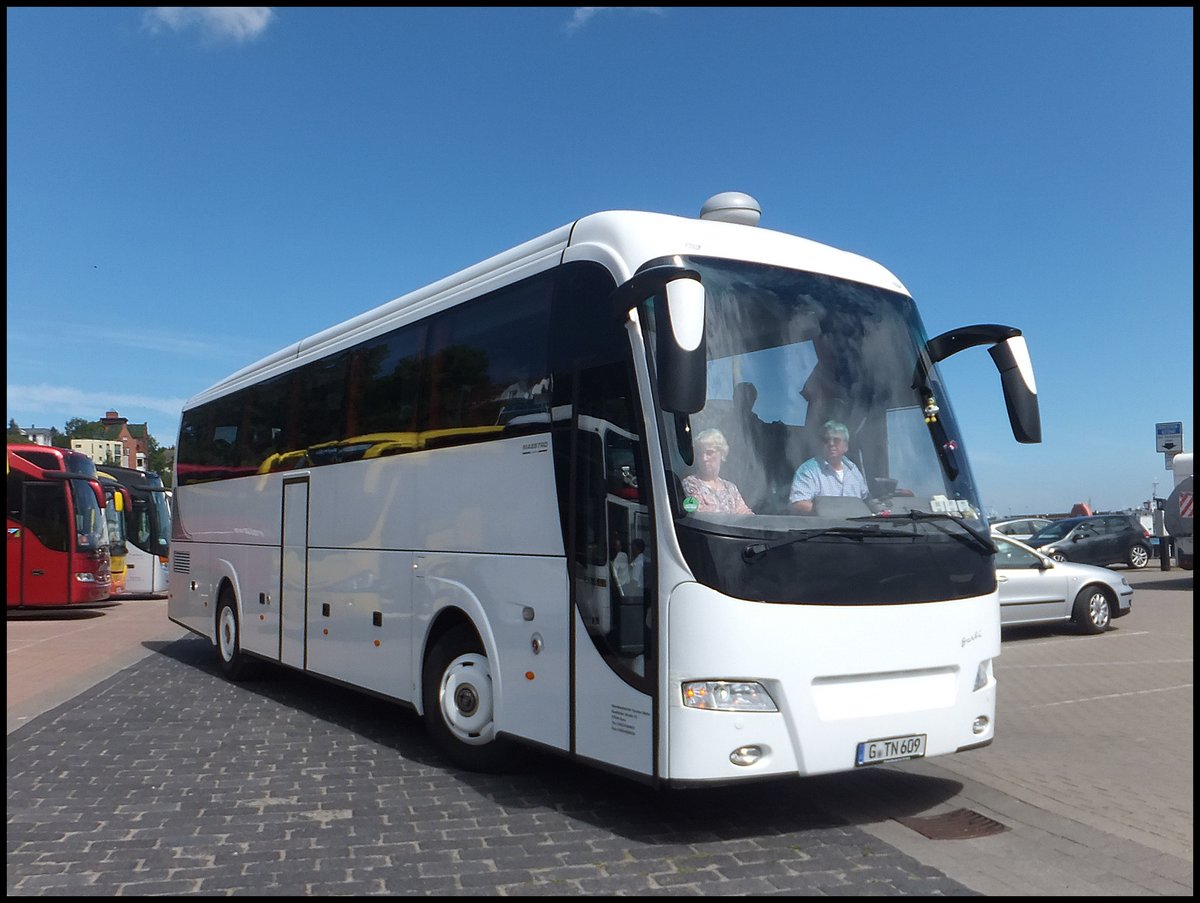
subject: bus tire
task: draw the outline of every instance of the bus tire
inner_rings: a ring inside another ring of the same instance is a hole
[[[240,626],[235,599],[230,589],[223,589],[220,596],[216,620],[216,643],[219,663],[224,676],[231,681],[239,681],[248,676],[249,668],[247,660],[240,647]]]
[[[447,631],[430,649],[424,664],[422,685],[425,722],[431,738],[442,753],[457,766],[475,772],[498,773],[511,769],[515,761],[515,750],[510,742],[495,737],[493,689],[489,661],[475,632],[470,625],[461,624]]]
[[[1111,623],[1111,600],[1105,590],[1095,584],[1083,588],[1077,596],[1074,606],[1074,620],[1079,629],[1085,633],[1094,634],[1101,633],[1108,629]]]

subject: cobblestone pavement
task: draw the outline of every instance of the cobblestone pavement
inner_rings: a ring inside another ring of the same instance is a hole
[[[8,895],[643,895],[979,895],[832,813],[842,775],[701,790],[657,791],[623,778],[533,752],[520,772],[500,777],[458,772],[445,766],[429,744],[419,719],[407,709],[302,676],[265,668],[258,679],[236,686],[218,676],[210,644],[194,637],[172,644],[8,734]],[[867,780],[886,782],[896,777],[881,771]],[[938,782],[930,778],[925,791],[938,794]]]

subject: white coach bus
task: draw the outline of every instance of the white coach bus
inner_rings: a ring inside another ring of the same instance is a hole
[[[253,658],[275,662],[414,707],[449,760],[466,769],[500,770],[531,745],[653,783],[672,786],[830,772],[984,746],[992,741],[1000,631],[993,546],[937,361],[971,345],[990,345],[1017,441],[1041,441],[1037,399],[1024,337],[1011,326],[975,325],[927,339],[913,299],[893,274],[863,257],[760,227],[755,199],[731,191],[709,199],[698,219],[630,211],[595,213],[286,348],[189,399],[182,412],[171,545],[170,619],[213,642],[225,673],[236,680]],[[818,497],[805,515],[789,506],[793,471],[819,449],[829,420],[846,427],[848,454],[871,492]],[[693,437],[720,428],[730,449],[721,477],[735,482],[753,514],[712,511],[681,487],[700,462]],[[624,583],[612,550],[645,544],[638,582]],[[762,419],[733,402],[740,383],[754,384]]]

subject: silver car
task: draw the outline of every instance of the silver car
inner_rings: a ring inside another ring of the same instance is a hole
[[[1130,613],[1133,590],[1123,575],[1106,568],[1070,562],[1056,561],[1019,541],[994,532],[991,537],[997,550],[995,561],[1000,601],[1002,626],[1043,623],[1072,622],[1084,633],[1100,633],[1109,628],[1111,620]]]

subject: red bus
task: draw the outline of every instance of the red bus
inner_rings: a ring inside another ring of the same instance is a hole
[[[109,567],[113,580],[112,597],[126,596],[126,559],[130,553],[126,541],[128,533],[125,520],[130,515],[131,503],[130,491],[116,479],[96,469],[96,463],[81,451],[53,446],[13,442],[7,449],[46,471],[63,471],[99,481],[104,491],[104,517],[108,522],[108,549]]]
[[[110,556],[103,489],[97,480],[69,469],[44,470],[10,448],[7,452],[6,516],[7,520],[7,608],[71,606],[106,601],[111,593]]]
[[[99,471],[92,459],[81,451],[27,443],[13,443],[8,446],[9,450],[44,470],[67,472],[98,480],[104,490],[106,500],[105,510],[109,540],[111,586],[110,597],[126,596],[126,560],[128,556],[126,517],[131,508],[130,492],[116,479]]]

